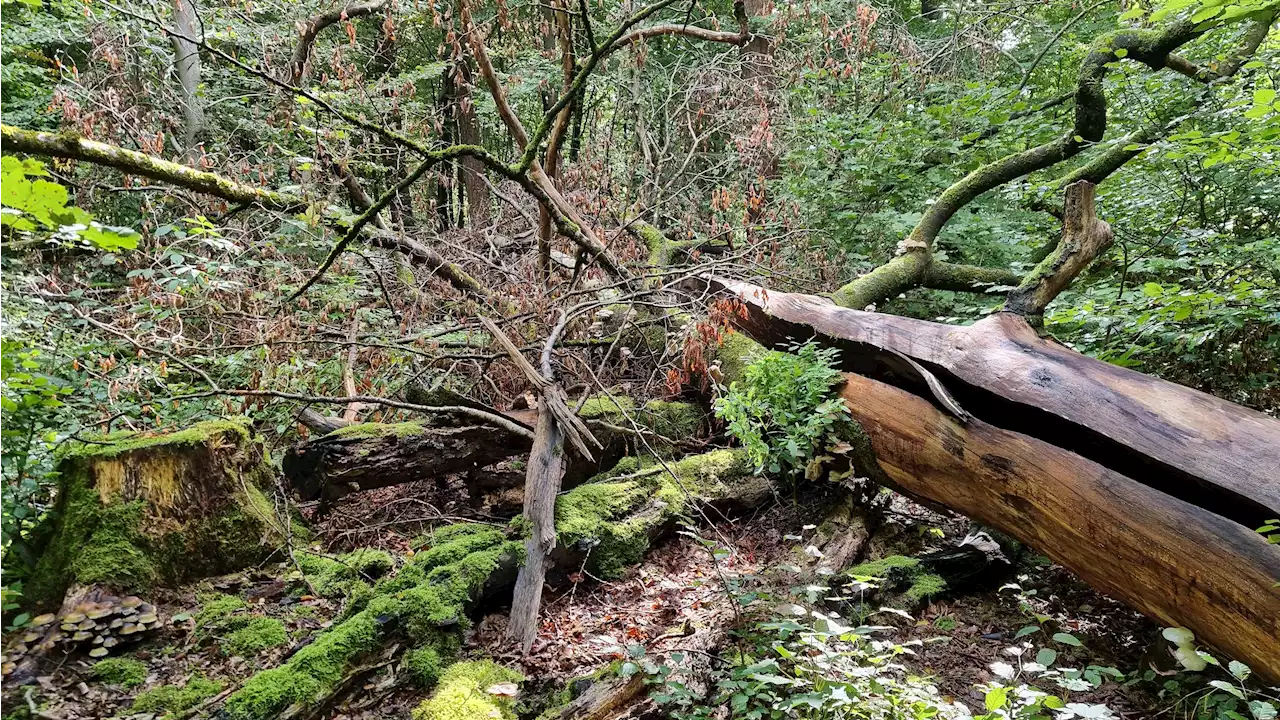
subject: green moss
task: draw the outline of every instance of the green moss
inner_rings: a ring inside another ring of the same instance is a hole
[[[578,412],[579,416],[584,419],[610,420],[620,418],[623,411],[629,414],[634,413],[636,406],[634,399],[621,395],[608,395],[602,394],[586,398]]]
[[[140,694],[135,700],[130,713],[152,713],[168,717],[183,713],[222,691],[222,684],[199,676],[194,676],[182,687],[170,685],[158,687]]]
[[[47,534],[49,539],[28,587],[27,597],[37,602],[53,603],[70,584],[104,584],[126,592],[146,592],[156,585],[174,585],[196,577],[222,573],[262,561],[282,536],[276,526],[273,506],[256,485],[269,477],[260,446],[254,445],[246,424],[238,421],[211,421],[177,432],[162,434],[119,433],[71,446],[61,452],[59,497]],[[208,483],[208,496],[193,508],[184,485],[190,482]]]
[[[233,618],[233,613],[248,606],[240,597],[220,593],[216,593],[206,597],[202,601],[202,606],[195,618],[197,630],[204,631],[242,626],[247,621],[246,617]]]
[[[222,643],[223,652],[228,655],[249,657],[268,649],[281,646],[288,642],[289,636],[283,624],[278,619],[263,617],[250,619],[244,626],[228,635]]]
[[[206,421],[180,431],[157,433],[120,432],[87,438],[90,442],[71,444],[60,455],[64,458],[113,458],[131,452],[165,446],[176,447],[195,447],[207,444],[224,436],[231,436],[224,439],[233,444],[239,444],[252,440],[247,417],[238,419]]]
[[[918,559],[899,555],[891,555],[880,559],[858,565],[848,571],[851,575],[881,579],[883,589],[892,592],[900,592],[905,599],[913,604],[919,604],[945,592],[948,586],[941,576],[927,571]]]
[[[106,684],[127,688],[138,686],[144,683],[148,674],[147,666],[139,660],[128,658],[109,658],[97,662],[92,666],[91,673],[96,679]]]
[[[432,647],[412,649],[406,653],[404,664],[409,675],[418,686],[424,688],[433,686],[437,681],[443,669],[444,661],[437,650]]]
[[[298,563],[311,586],[320,596],[328,598],[349,598],[365,580],[374,580],[386,574],[395,565],[391,555],[384,551],[372,549],[358,549],[350,553],[334,558],[308,553],[295,553]]]
[[[342,678],[348,666],[379,647],[388,632],[400,631],[419,649],[432,649],[442,659],[454,656],[461,644],[460,634],[466,623],[466,608],[478,595],[505,557],[521,552],[521,543],[506,540],[502,532],[481,526],[469,526],[476,529],[452,529],[434,534],[443,541],[418,555],[395,575],[378,581],[361,610],[329,628],[280,667],[254,675],[226,703],[227,714],[237,720],[264,720],[278,716],[284,709],[295,703],[305,705]]]
[[[703,412],[696,404],[690,403],[654,400],[645,404],[641,412],[642,424],[660,435],[676,441],[685,440],[695,435],[703,418]]]
[[[421,434],[424,430],[424,425],[419,422],[391,423],[382,423],[370,422],[355,424],[340,428],[323,437],[330,438],[366,438],[389,437],[402,438]]]
[[[520,683],[524,678],[519,673],[488,660],[457,663],[452,666],[441,676],[440,685],[436,693],[413,711],[413,720],[487,720],[491,718],[515,719],[514,698],[488,693],[490,687],[504,683]]]
[[[556,498],[556,530],[562,545],[590,551],[588,562],[592,572],[606,578],[617,577],[627,567],[637,562],[647,550],[653,530],[682,516],[688,509],[690,496],[708,499],[727,496],[735,492],[730,483],[754,482],[767,483],[764,479],[755,477],[744,452],[739,450],[720,450],[662,464],[652,459],[626,458],[611,470]]]
[[[720,346],[714,350],[714,354],[710,361],[719,364],[723,384],[727,386],[744,378],[746,368],[758,354],[764,351],[763,347],[740,332],[729,332],[722,337]]]

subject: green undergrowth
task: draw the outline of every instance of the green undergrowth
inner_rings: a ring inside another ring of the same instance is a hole
[[[393,633],[409,644],[404,666],[422,687],[447,680],[461,644],[461,636],[468,623],[467,611],[496,577],[502,582],[513,580],[517,563],[523,556],[523,542],[506,529],[476,524],[454,524],[437,530],[412,544],[418,551],[397,571],[367,584],[359,596],[347,595],[345,617],[313,640],[279,667],[256,674],[228,699],[225,710],[233,720],[266,720],[295,704],[311,704],[342,679],[349,666],[380,647]],[[556,512],[557,531],[562,546],[590,552],[591,567],[612,577],[641,558],[649,546],[649,532],[690,512],[691,498],[714,499],[739,494],[742,483],[767,483],[766,479],[754,475],[743,451],[721,450],[665,464],[670,473],[657,460],[626,459],[614,469],[558,497]],[[338,584],[352,581],[351,567],[390,569],[390,559],[365,551],[356,558],[344,556],[345,563],[317,556],[298,558],[308,575]],[[452,717],[438,714],[419,714],[421,718]],[[501,580],[500,569],[512,577]]]
[[[850,569],[848,574],[859,577],[875,578],[881,582],[881,588],[889,592],[898,593],[913,606],[917,606],[946,591],[947,587],[946,581],[939,575],[929,572],[918,559],[899,555],[891,555],[880,559],[860,564]]]
[[[198,676],[189,679],[184,686],[168,685],[151,689],[139,695],[135,700],[130,713],[151,713],[166,718],[173,717],[193,708],[222,691],[223,687],[222,683]]]
[[[440,678],[439,686],[434,694],[415,709],[412,714],[413,720],[475,720],[493,718],[515,720],[514,694],[503,694],[497,686],[522,682],[524,677],[515,671],[488,660],[458,662],[446,670]]]
[[[109,658],[96,662],[90,670],[94,678],[103,683],[127,689],[138,686],[144,683],[148,674],[147,666],[141,661],[130,658]]]
[[[264,720],[275,717],[293,704],[309,705],[342,679],[348,667],[365,655],[378,649],[390,633],[398,633],[416,649],[432,649],[443,664],[457,654],[467,622],[466,609],[480,594],[486,582],[506,561],[514,568],[513,560],[522,554],[522,544],[507,539],[502,531],[478,524],[445,527],[436,532],[428,548],[418,553],[395,574],[378,580],[364,599],[348,600],[350,616],[319,635],[279,667],[257,673],[228,698],[225,709],[229,717],[239,720]]]
[[[282,622],[276,618],[259,617],[251,619],[240,628],[230,633],[223,641],[222,648],[226,655],[249,657],[271,648],[278,647],[287,643],[289,636]]]
[[[247,615],[235,615],[238,611],[247,607],[247,602],[236,596],[219,593],[212,593],[198,597],[202,604],[195,617],[197,632],[209,632],[222,629],[232,629],[243,625],[249,620]]]

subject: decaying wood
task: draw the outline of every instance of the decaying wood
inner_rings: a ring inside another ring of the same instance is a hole
[[[842,394],[854,417],[868,434],[881,468],[902,492],[934,500],[1008,533],[1034,547],[1081,576],[1088,583],[1167,625],[1186,626],[1204,641],[1218,647],[1272,680],[1280,679],[1280,653],[1276,652],[1276,638],[1280,636],[1280,594],[1271,586],[1280,576],[1280,550],[1246,527],[1153,488],[1047,442],[996,427],[978,419],[963,424],[917,395],[859,375],[849,373]]]
[[[330,435],[293,446],[284,455],[282,466],[290,485],[304,501],[319,499],[332,501],[356,490],[367,490],[467,471],[503,460],[520,450],[529,447],[528,439],[488,425],[468,425],[455,427],[424,427],[420,432],[359,435]]]
[[[551,364],[551,352],[568,318],[562,313],[560,321],[549,335],[542,354],[540,371],[524,358],[519,348],[494,322],[482,316],[480,321],[540,395],[537,428],[527,467],[524,495],[524,517],[529,533],[525,543],[525,561],[519,570],[507,634],[525,653],[529,651],[537,634],[537,623],[542,591],[551,554],[556,549],[555,503],[565,472],[564,448],[567,440],[587,461],[595,461],[587,442],[604,449],[579,416],[568,408],[565,391],[555,380]]]
[[[543,403],[540,407],[535,439],[528,461],[524,496],[523,517],[529,528],[529,534],[525,541],[525,561],[519,572],[514,592],[507,635],[519,643],[522,652],[528,653],[537,634],[539,609],[550,556],[556,545],[555,516],[555,502],[565,470],[564,455],[564,435],[560,429],[559,423],[547,404]]]
[[[892,350],[916,361],[940,378],[963,408],[989,424],[1023,432],[1086,457],[1139,482],[1253,528],[1280,513],[1280,420],[1198,391],[1082,355],[1036,333],[1021,316],[1000,312],[965,328],[839,307],[822,297],[768,291],[756,285],[705,277],[700,284],[739,297],[748,312],[736,322],[741,330],[766,346],[817,336],[824,342],[845,349],[841,360],[845,369],[909,388],[913,381],[894,370],[885,353]]]
[[[307,407],[301,407],[294,415],[296,421],[318,435],[326,435],[353,423],[342,418],[323,415]]]

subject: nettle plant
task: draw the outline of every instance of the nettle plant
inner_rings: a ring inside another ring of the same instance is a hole
[[[718,400],[715,407],[716,416],[727,423],[728,432],[744,446],[751,460],[762,472],[794,474],[806,468],[816,453],[843,424],[850,422],[848,409],[834,391],[842,380],[837,368],[838,349],[820,347],[811,341],[791,346],[791,352],[767,351],[745,367],[743,380],[732,382],[726,395]]]

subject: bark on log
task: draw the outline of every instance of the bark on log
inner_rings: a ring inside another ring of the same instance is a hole
[[[826,343],[842,347],[844,369],[913,389],[918,384],[894,362],[893,353],[905,355],[934,373],[967,411],[993,425],[1024,432],[1085,457],[1151,487],[1252,528],[1280,514],[1280,420],[1207,394],[1088,357],[1040,336],[1021,317],[999,312],[966,328],[907,318],[848,309],[816,296],[771,292],[752,284],[705,277],[699,285],[737,296],[746,305],[748,316],[737,323],[746,334],[765,345],[818,336]]]
[[[304,501],[319,499],[333,501],[355,490],[367,490],[460,472],[488,465],[527,450],[530,442],[525,438],[492,426],[430,427],[415,423],[389,424],[367,423],[345,427],[323,437],[291,447],[284,456],[282,466],[291,486]]]
[[[1015,536],[1080,575],[1090,585],[1128,603],[1161,623],[1189,627],[1198,637],[1246,663],[1272,681],[1280,679],[1280,659],[1275,639],[1280,636],[1280,592],[1271,586],[1280,576],[1280,550],[1247,528],[1117,473],[1078,455],[1032,437],[994,427],[976,418],[964,425],[914,394],[856,374],[848,374],[842,394],[854,417],[867,432],[881,468],[902,491],[939,502]]]

